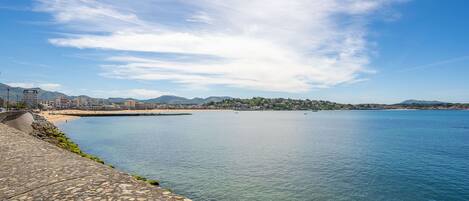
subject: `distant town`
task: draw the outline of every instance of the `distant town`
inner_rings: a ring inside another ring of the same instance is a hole
[[[238,98],[226,99],[216,102],[205,103],[204,106],[212,108],[223,109],[246,110],[311,110],[315,111],[324,110],[381,110],[404,109],[427,110],[469,110],[469,104],[453,103],[434,101],[409,100],[396,104],[344,104],[328,101],[319,100],[299,99],[271,98],[254,97],[249,99],[240,99]]]
[[[6,109],[13,109],[17,110],[22,109],[57,110],[69,109],[90,110],[138,110],[161,109],[217,109],[212,106],[206,106],[203,104],[183,104],[185,103],[178,104],[174,104],[143,102],[132,99],[109,99],[93,98],[85,96],[72,97],[62,96],[50,100],[46,100],[38,98],[39,90],[31,89],[24,89],[21,98],[7,100],[0,97],[0,104]]]
[[[43,90],[39,88],[28,89],[17,87],[12,87],[0,83],[0,107],[3,110],[22,110],[26,109],[55,110],[75,109],[80,110],[140,110],[163,109],[217,109],[240,110],[372,110],[395,109],[414,109],[437,110],[469,110],[469,104],[463,103],[450,103],[435,101],[408,100],[397,104],[344,104],[321,100],[274,98],[268,98],[256,97],[247,99],[233,98],[224,96],[220,97],[197,98],[189,99],[183,97],[173,96],[163,96],[152,99],[144,100],[140,100],[129,98],[94,98],[87,96],[69,96],[59,92],[52,92]]]

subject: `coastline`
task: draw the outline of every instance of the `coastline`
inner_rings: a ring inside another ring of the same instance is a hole
[[[154,109],[150,110],[122,110],[104,111],[100,110],[96,111],[84,110],[69,110],[47,111],[43,111],[39,113],[42,116],[55,125],[80,118],[79,116],[73,116],[68,114],[94,114],[98,113],[102,114],[106,114],[129,113],[165,113],[169,114],[176,113],[183,113],[206,112],[213,112],[232,111],[230,110],[222,110],[218,109],[214,110],[207,110],[187,109]]]
[[[166,114],[179,113],[186,113],[209,112],[217,112],[238,111],[236,112],[243,111],[310,111],[308,110],[240,110],[218,109],[154,109],[150,110],[117,110],[109,111],[99,110],[95,111],[85,110],[68,110],[46,111],[42,111],[38,114],[46,118],[50,122],[57,126],[62,123],[75,120],[81,118],[78,114],[94,114],[98,113],[101,114],[138,113],[162,113]],[[407,111],[426,110],[424,109],[413,109],[408,108],[404,109],[378,109],[384,111]],[[465,110],[460,111],[469,111],[469,109]],[[325,110],[328,111],[334,111],[332,110]],[[342,110],[345,111],[351,111],[349,110]],[[335,111],[340,111],[339,109]],[[360,111],[359,109],[355,111]]]
[[[46,120],[50,122],[56,126],[61,123],[62,123],[73,120],[80,118],[81,117],[75,116],[66,115],[58,114],[54,114],[49,111],[44,111],[39,113],[39,115],[40,115],[46,119]]]

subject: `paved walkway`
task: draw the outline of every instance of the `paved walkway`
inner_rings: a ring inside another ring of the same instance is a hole
[[[57,147],[49,143],[42,141],[16,129],[0,124],[0,200],[183,200],[187,201],[189,200],[166,191],[159,187],[153,186],[141,181],[136,180],[128,174],[122,173],[105,165],[100,164]]]

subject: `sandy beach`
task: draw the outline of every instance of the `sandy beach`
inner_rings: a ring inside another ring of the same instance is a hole
[[[205,112],[224,111],[228,111],[226,110],[200,110],[180,109],[155,109],[151,110],[127,110],[105,111],[98,111],[76,110],[69,110],[47,111],[43,111],[39,114],[44,117],[49,121],[55,124],[61,123],[79,118],[81,117],[74,116],[68,115],[71,114],[93,114],[97,113],[101,114],[105,114],[128,113],[168,113],[166,114],[175,113],[186,113]]]
[[[72,120],[79,118],[80,117],[75,116],[71,116],[67,115],[53,113],[52,111],[44,111],[39,114],[47,119],[47,120],[56,125],[59,123],[62,123],[67,121]]]

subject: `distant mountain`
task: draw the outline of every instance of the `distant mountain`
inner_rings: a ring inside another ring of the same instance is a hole
[[[420,100],[416,100],[410,99],[412,100],[407,100],[402,102],[396,105],[446,105],[450,103],[438,101],[430,101]]]
[[[22,99],[23,95],[23,90],[27,88],[15,87],[11,87],[5,84],[0,83],[0,95],[1,97],[6,99],[7,95],[7,89],[10,88],[10,100],[14,101],[18,98],[20,100]],[[53,100],[59,97],[63,96],[68,97],[66,94],[58,92],[47,91],[39,88],[31,88],[38,90],[38,98],[44,100]]]
[[[151,103],[170,104],[188,104],[186,103],[190,100],[188,99],[183,97],[168,95],[164,95],[157,98],[150,99],[146,100],[145,99],[144,102]]]
[[[110,103],[121,103],[125,101],[131,100],[138,101],[137,99],[129,98],[107,98],[109,99],[105,99]]]
[[[459,110],[469,110],[469,103],[450,103],[438,101],[412,100],[407,100],[397,104],[388,105],[382,104],[341,104],[328,101],[314,100],[309,100],[277,98],[267,98],[257,97],[249,99],[242,99],[223,96],[213,96],[205,98],[194,98],[190,99],[182,97],[170,95],[164,95],[157,98],[143,100],[139,100],[131,98],[122,98],[118,97],[105,99],[101,98],[93,98],[85,95],[75,96],[69,96],[63,93],[49,91],[38,88],[32,88],[38,90],[38,99],[43,100],[53,100],[60,97],[65,97],[69,99],[80,97],[92,99],[92,101],[100,104],[121,103],[127,100],[132,100],[140,102],[179,105],[202,105],[213,108],[226,109],[255,110],[301,110],[305,109],[318,110],[365,110],[388,109],[437,109],[442,110],[446,109]],[[23,90],[26,88],[17,87],[13,87],[0,83],[0,98],[6,100],[7,94],[7,89],[10,89],[10,101],[15,102],[17,99],[21,101],[23,98]]]
[[[164,95],[157,98],[150,99],[146,100],[139,100],[131,98],[124,98],[116,97],[105,99],[104,100],[110,103],[118,103],[123,102],[127,100],[131,100],[145,102],[149,103],[172,104],[203,104],[211,102],[218,102],[232,98],[224,96],[222,97],[213,96],[206,98],[194,98],[190,99],[182,97],[169,95]],[[27,88],[16,87],[12,87],[5,84],[0,83],[0,98],[6,99],[7,95],[7,89],[10,88],[10,101],[15,101],[18,97],[18,100],[22,100],[23,96],[23,91]],[[69,96],[65,94],[60,92],[56,92],[48,91],[38,88],[31,88],[38,90],[38,99],[45,100],[54,100],[60,97],[66,97],[70,99],[80,97],[84,97],[94,99],[96,99],[91,97],[83,95],[77,96]]]
[[[232,98],[224,96],[222,97],[211,96],[213,97],[203,98],[194,98],[190,99],[182,97],[169,95],[165,95],[157,98],[150,99],[146,100],[143,100],[143,102],[151,103],[168,104],[203,104],[211,102],[219,102],[228,99]]]
[[[232,97],[224,96],[218,97],[220,96],[210,96],[210,97],[203,99],[206,101],[203,103],[216,102],[220,102],[224,100],[231,99],[232,99]]]

